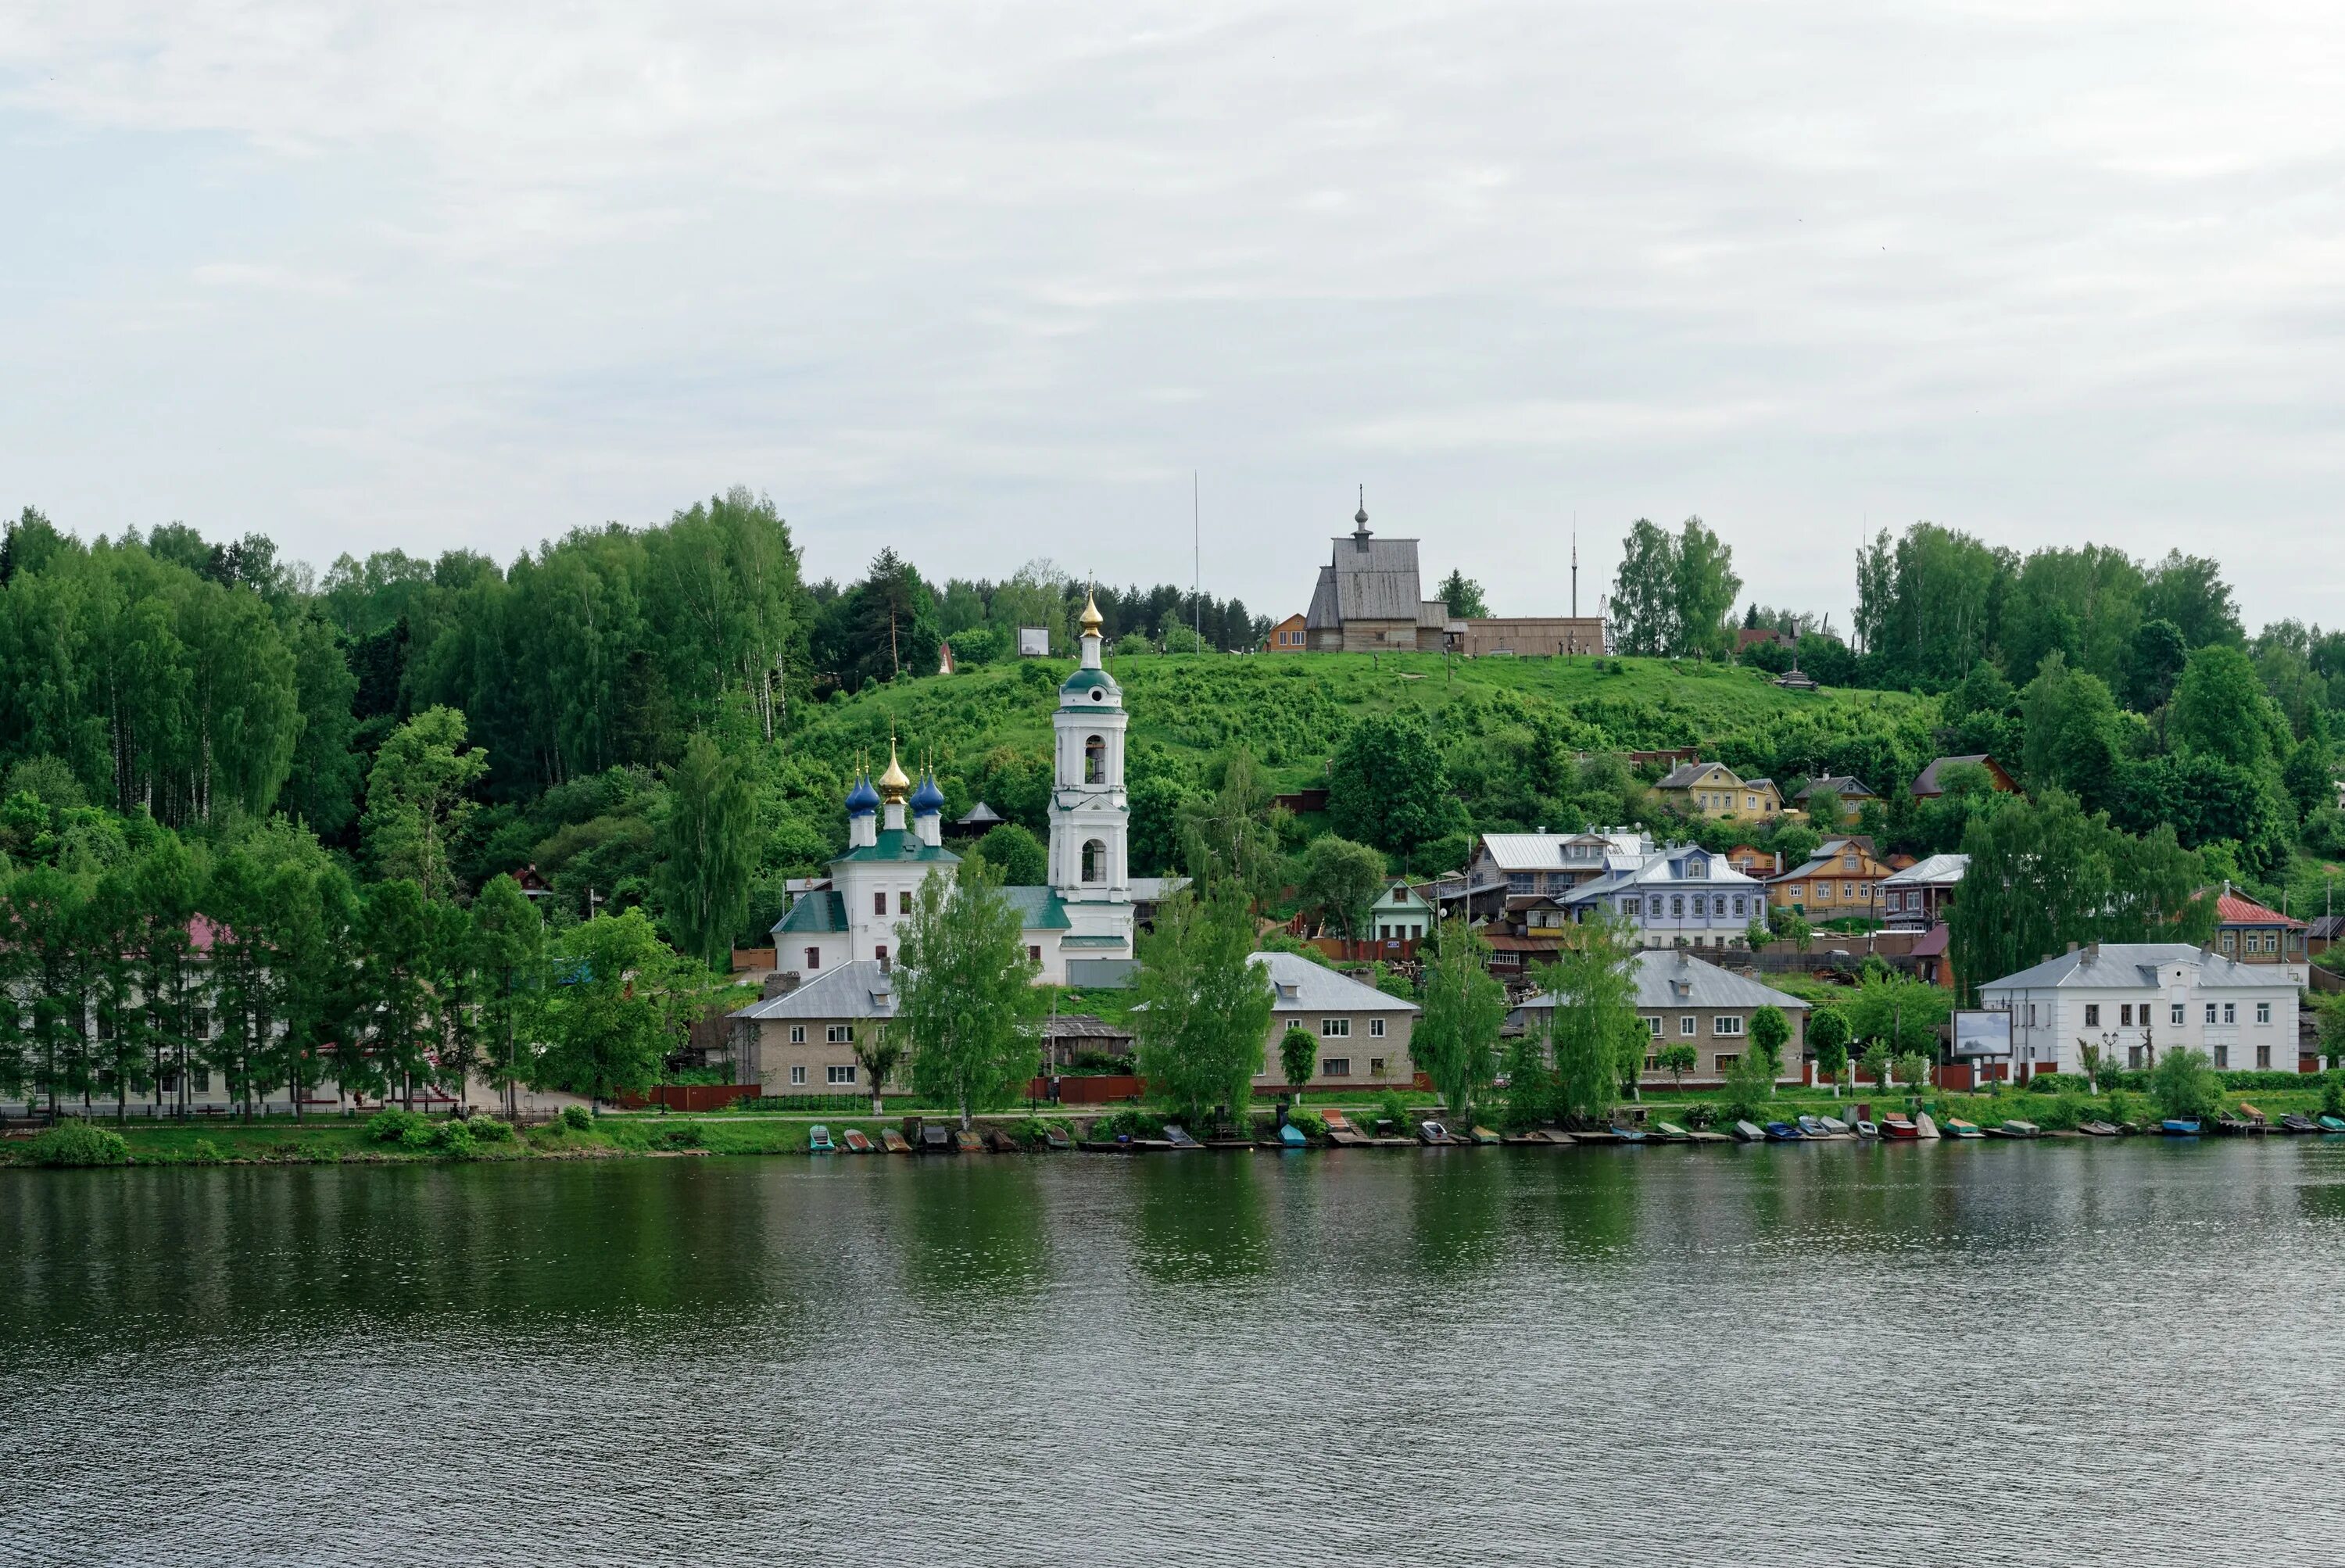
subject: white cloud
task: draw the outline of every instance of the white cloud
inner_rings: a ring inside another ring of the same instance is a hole
[[[68,524],[266,527],[304,555],[401,544],[514,549],[581,523],[647,519],[736,480],[773,492],[824,571],[852,571],[885,537],[939,571],[1006,571],[1045,529],[1070,569],[1184,580],[1188,471],[1203,471],[1210,578],[1263,608],[1299,602],[1362,477],[1380,527],[1425,535],[1428,560],[1507,584],[1505,608],[1540,609],[1567,547],[1548,522],[1578,509],[1590,574],[1628,518],[1701,513],[1728,535],[1758,596],[1840,608],[1857,529],[1931,515],[2020,546],[2094,537],[2222,554],[2253,616],[2329,616],[2344,572],[2328,519],[2344,390],[2335,368],[2345,23],[2314,6],[2049,5],[469,5],[33,0],[0,12],[0,162],[25,239],[0,265],[0,321],[16,368],[0,399],[0,473]]]

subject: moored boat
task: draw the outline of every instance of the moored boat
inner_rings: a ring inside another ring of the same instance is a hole
[[[1417,1134],[1419,1141],[1428,1145],[1445,1145],[1454,1144],[1461,1141],[1451,1135],[1445,1124],[1435,1120],[1426,1120],[1417,1124]]]
[[[1881,1125],[1868,1119],[1860,1119],[1853,1124],[1853,1129],[1856,1136],[1861,1139],[1870,1140],[1881,1138],[1883,1135]]]
[[[835,1153],[835,1146],[827,1125],[816,1125],[809,1129],[807,1145],[808,1153]]]
[[[2120,1135],[2119,1129],[2116,1125],[2105,1121],[2094,1120],[2078,1123],[2076,1131],[2088,1136],[2104,1137],[2115,1137]]]
[[[2300,1113],[2286,1113],[2279,1119],[2279,1126],[2281,1131],[2291,1134],[2309,1134],[2319,1131],[2317,1125],[2310,1118]]]
[[[1203,1148],[1202,1145],[1183,1127],[1175,1124],[1167,1123],[1164,1126],[1162,1142],[1171,1148],[1184,1150]]]
[[[1495,1145],[1501,1143],[1500,1135],[1493,1130],[1484,1126],[1477,1125],[1471,1129],[1471,1140],[1474,1144],[1481,1145]]]
[[[869,1137],[859,1129],[848,1128],[842,1134],[840,1141],[848,1151],[858,1154],[874,1153],[874,1146]]]
[[[1680,1125],[1666,1121],[1658,1122],[1650,1135],[1650,1141],[1674,1143],[1691,1142],[1693,1138],[1691,1134]]]
[[[1290,1123],[1282,1125],[1279,1129],[1279,1140],[1282,1146],[1287,1148],[1303,1148],[1308,1145],[1308,1139],[1300,1128]]]
[[[1998,1127],[1990,1130],[2004,1137],[2022,1139],[2030,1139],[2041,1136],[2041,1127],[2031,1122],[2015,1118],[2008,1119]]]
[[[1831,1115],[1825,1115],[1819,1118],[1826,1136],[1844,1136],[1853,1135],[1850,1125]]]
[[[1739,1141],[1748,1143],[1763,1142],[1766,1137],[1765,1130],[1756,1125],[1746,1120],[1737,1120],[1731,1125],[1732,1135]]]
[[[2201,1122],[2192,1118],[2167,1118],[2160,1123],[2160,1131],[2164,1135],[2176,1137],[2198,1136],[2201,1131]]]
[[[1942,1135],[1946,1138],[1959,1140],[1974,1140],[1983,1138],[1985,1135],[1977,1125],[1964,1119],[1949,1118],[1943,1127]]]
[[[1939,1126],[1926,1112],[1917,1112],[1913,1119],[1916,1137],[1925,1141],[1938,1139],[1941,1135]]]
[[[2345,1134],[2345,1120],[2332,1115],[2323,1114],[2317,1117],[2318,1125],[2323,1133]]]
[[[1764,1130],[1766,1138],[1770,1141],[1802,1141],[1805,1135],[1798,1126],[1778,1119],[1766,1124]]]
[[[1911,1141],[1920,1138],[1919,1130],[1911,1119],[1900,1114],[1892,1113],[1884,1115],[1879,1125],[1880,1135],[1885,1139],[1896,1141]]]
[[[1023,1152],[1023,1146],[1006,1131],[995,1128],[983,1135],[983,1143],[992,1152],[1008,1154]]]
[[[912,1152],[910,1144],[901,1132],[892,1129],[882,1129],[880,1135],[881,1147],[888,1154],[909,1154]]]
[[[1802,1135],[1810,1138],[1821,1138],[1832,1135],[1821,1118],[1813,1115],[1802,1114],[1795,1118],[1797,1127]]]
[[[1044,1135],[1046,1148],[1054,1152],[1069,1152],[1074,1147],[1073,1141],[1066,1131],[1056,1127],[1046,1128]]]
[[[1611,1130],[1614,1134],[1617,1141],[1626,1144],[1642,1144],[1648,1141],[1648,1135],[1644,1130],[1632,1127],[1622,1127],[1615,1126]]]

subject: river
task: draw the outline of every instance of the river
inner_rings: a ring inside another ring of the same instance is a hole
[[[1633,1563],[2337,1561],[2345,1461],[2345,1139],[1448,1151],[901,1159],[678,1160],[453,1166],[0,1172],[0,1562],[88,1564],[1304,1562]]]

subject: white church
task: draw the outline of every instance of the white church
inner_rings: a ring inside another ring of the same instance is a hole
[[[1080,667],[1061,685],[1056,710],[1054,785],[1049,808],[1048,885],[1002,890],[1020,912],[1028,953],[1040,967],[1040,984],[1098,983],[1135,959],[1136,901],[1152,903],[1164,885],[1157,879],[1132,879],[1129,865],[1129,809],[1124,784],[1126,716],[1119,686],[1101,666],[1101,617],[1093,602],[1082,612]],[[951,874],[960,859],[941,844],[943,794],[931,773],[914,783],[891,748],[890,763],[879,779],[859,778],[848,796],[848,847],[830,862],[828,884],[802,891],[773,930],[777,971],[797,971],[802,985],[843,965],[867,963],[884,974],[901,948],[901,931],[919,885],[932,873]]]

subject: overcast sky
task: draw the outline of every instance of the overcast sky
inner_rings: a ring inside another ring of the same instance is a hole
[[[2017,547],[2089,540],[2221,557],[2249,618],[2345,619],[2338,502],[2345,411],[2345,17],[2332,5],[1708,4],[930,5],[676,1],[635,6],[13,0],[0,23],[0,505],[36,504],[83,535],[181,519],[217,537],[258,528],[320,567],[342,551],[519,550],[578,524],[648,522],[735,483],[770,494],[795,528],[812,575],[851,575],[884,543],[943,575],[1004,575],[1033,555],[1113,581],[1189,580],[1192,470],[1201,473],[1204,582],[1266,614],[1299,610],[1364,482],[1374,527],[1421,538],[1428,577],[1462,566],[1504,614],[1560,613],[1575,515],[1589,610],[1629,520],[1700,514],[1732,544],[1747,595],[1846,616],[1860,534],[1929,517]]]

